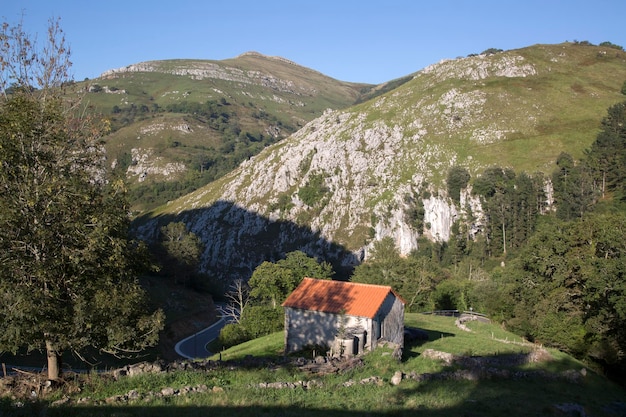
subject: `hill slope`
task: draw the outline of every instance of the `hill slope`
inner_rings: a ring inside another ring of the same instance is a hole
[[[96,79],[77,83],[78,90],[87,91],[85,100],[94,111],[101,113],[110,121],[112,132],[105,140],[111,166],[126,175],[133,189],[136,210],[161,204],[213,180],[236,167],[240,162],[257,153],[264,147],[286,137],[326,110],[342,108],[352,104],[372,86],[338,81],[279,57],[270,57],[250,52],[235,58],[221,61],[197,60],[174,60],[145,62],[106,72]]]
[[[185,221],[206,245],[202,268],[223,277],[249,274],[262,261],[275,258],[288,251],[299,249],[347,267],[364,258],[372,241],[391,235],[403,254],[416,248],[418,236],[425,235],[433,239],[448,240],[451,225],[466,205],[479,212],[479,204],[464,194],[459,208],[445,194],[445,175],[452,165],[465,166],[473,176],[492,165],[506,166],[518,171],[550,173],[557,156],[565,151],[578,158],[593,141],[600,123],[609,106],[624,99],[619,91],[626,77],[626,53],[612,48],[565,43],[557,45],[538,45],[491,55],[482,55],[437,63],[415,74],[412,80],[381,96],[347,109],[327,112],[290,136],[240,165],[235,171],[215,182],[152,212],[138,223],[140,234],[149,239],[161,224],[175,219]],[[407,218],[417,198],[423,199],[425,228],[417,231]]]
[[[318,372],[331,362],[319,357],[315,360],[282,356],[283,334],[279,332],[224,351],[221,358],[229,362],[214,361],[171,363],[167,370],[156,371],[150,366],[135,366],[131,375],[115,380],[109,376],[90,375],[69,383],[69,387],[80,385],[81,389],[67,390],[64,398],[49,405],[47,415],[175,415],[179,416],[204,415],[234,416],[241,415],[320,416],[415,416],[479,415],[484,416],[572,415],[619,416],[625,412],[624,391],[563,353],[522,343],[496,325],[469,322],[470,333],[455,327],[454,318],[407,314],[406,323],[427,331],[429,339],[406,344],[401,362],[392,358],[391,349],[382,347],[361,357],[333,363],[343,366],[344,371],[324,375]],[[10,399],[0,399],[0,410],[13,411]],[[41,404],[22,403],[24,415]],[[32,376],[28,377],[27,394],[32,388]],[[45,397],[41,405],[52,402]]]

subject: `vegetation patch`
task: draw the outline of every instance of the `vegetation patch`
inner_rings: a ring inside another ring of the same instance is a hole
[[[408,314],[405,323],[428,331],[429,340],[409,343],[400,362],[392,358],[391,350],[383,347],[346,363],[351,365],[331,374],[317,375],[309,372],[317,361],[312,357],[282,357],[283,332],[278,332],[223,351],[221,363],[217,354],[211,361],[175,362],[156,371],[112,378],[104,374],[79,375],[69,382],[64,396],[44,396],[36,400],[15,398],[0,401],[0,410],[21,416],[47,406],[47,415],[112,415],[123,411],[127,415],[164,415],[174,412],[182,416],[209,411],[225,416],[238,415],[244,411],[313,416],[325,415],[342,416],[347,412],[370,413],[435,416],[470,413],[488,416],[540,414],[570,405],[593,415],[612,417],[623,408],[623,391],[566,356],[550,351],[549,360],[525,361],[533,355],[518,345],[504,343],[491,337],[491,332],[514,339],[513,334],[503,332],[498,325],[471,322],[472,333],[463,331],[454,325],[454,318]],[[449,364],[442,357],[455,358]],[[454,342],[457,347],[447,345]]]
[[[313,207],[317,206],[322,200],[329,190],[325,183],[325,175],[322,173],[312,174],[305,185],[298,190],[298,195],[302,202],[308,206]]]

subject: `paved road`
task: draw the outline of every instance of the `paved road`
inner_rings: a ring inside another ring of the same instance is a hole
[[[175,347],[176,353],[187,359],[202,359],[213,355],[206,348],[207,344],[215,339],[219,336],[220,331],[226,323],[226,319],[222,318],[220,320],[211,326],[192,335],[178,342]]]

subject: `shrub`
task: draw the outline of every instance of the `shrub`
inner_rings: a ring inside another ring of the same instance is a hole
[[[282,330],[284,326],[284,312],[281,306],[276,308],[268,306],[249,306],[244,312],[241,318],[241,324],[251,339],[257,338],[266,335]]]
[[[481,55],[493,55],[497,53],[503,52],[503,50],[498,48],[489,48],[481,53]]]
[[[456,281],[449,280],[445,280],[438,285],[431,295],[431,301],[436,310],[447,310],[464,309],[464,306],[462,302],[462,290]]]
[[[322,198],[327,191],[328,193],[328,188],[326,187],[324,182],[324,178],[322,174],[316,174],[311,176],[311,177],[307,184],[298,191],[298,195],[302,202],[307,205],[312,207],[316,205]]]
[[[606,41],[601,43],[600,42],[599,46],[607,47],[615,49],[622,51],[624,51],[624,48],[620,45],[614,44],[608,41]]]
[[[239,324],[227,324],[221,331],[219,337],[219,342],[223,348],[228,348],[242,343],[252,339],[252,338],[245,328]]]

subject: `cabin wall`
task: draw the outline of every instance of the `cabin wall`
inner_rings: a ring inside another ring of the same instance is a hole
[[[342,328],[348,331],[358,328],[362,328],[366,330],[366,340],[369,339],[373,326],[372,320],[366,318],[344,315],[289,308],[285,308],[285,349],[286,353],[297,351],[302,349],[307,346],[321,346],[332,347],[336,337]],[[371,348],[369,344],[365,344],[365,348]]]
[[[335,341],[342,330],[346,333],[357,335],[355,351],[372,350],[377,348],[379,338],[403,347],[404,343],[404,304],[390,292],[373,319],[346,315],[321,312],[285,307],[285,353],[297,351],[309,346],[324,346],[330,348],[335,345]],[[365,329],[364,333],[358,329]]]
[[[380,337],[389,342],[402,346],[404,345],[404,304],[396,297],[389,293],[376,317],[381,321],[381,332]]]

